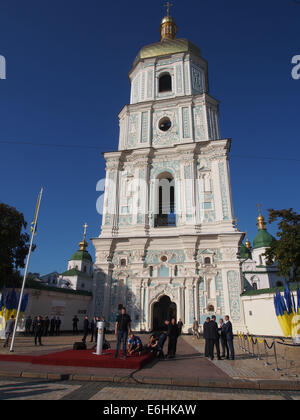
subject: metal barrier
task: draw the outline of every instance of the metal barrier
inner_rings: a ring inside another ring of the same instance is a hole
[[[273,355],[275,362],[275,366],[274,371],[277,372],[283,370],[279,368],[279,363],[278,356],[277,345],[285,346],[286,349],[283,356],[282,355],[282,359],[286,364],[285,370],[288,372],[284,375],[290,376],[289,371],[290,367],[294,367],[296,363],[292,360],[288,360],[287,355],[287,349],[296,347],[300,348],[300,344],[292,344],[286,343],[284,339],[274,339],[270,345],[267,340],[267,339],[263,337],[259,338],[252,335],[242,333],[238,333],[238,343],[239,347],[243,352],[247,353],[251,356],[257,360],[262,360],[263,355],[260,351],[259,344],[263,344],[264,350],[265,366],[271,366],[270,359],[271,356],[269,352],[273,349]]]

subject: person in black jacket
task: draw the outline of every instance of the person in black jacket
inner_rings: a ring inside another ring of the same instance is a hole
[[[212,316],[212,322],[211,320],[212,326],[212,340],[211,344],[212,348],[210,352],[210,355],[213,361],[214,355],[214,348],[216,347],[217,356],[218,360],[221,360],[220,353],[220,341],[219,343],[220,337],[219,332],[218,325],[216,321],[216,316]]]
[[[58,337],[60,335],[61,319],[58,317],[57,316],[55,323],[55,333]]]
[[[36,322],[35,321],[34,332],[34,336],[35,346],[37,346],[37,341],[39,341],[39,345],[42,346],[42,342],[41,339],[43,332],[43,322],[41,316],[38,316]]]
[[[205,357],[209,358],[209,324],[211,320],[210,317],[207,317],[205,323],[203,325],[203,337],[205,341]]]
[[[230,321],[230,320],[229,316],[225,316],[225,321],[224,332],[224,336],[225,334],[227,344],[229,348],[230,354],[230,359],[233,360],[235,359],[235,354],[233,340],[234,338],[233,333],[233,329],[232,324]]]
[[[174,358],[176,354],[177,342],[178,337],[179,335],[179,331],[175,318],[172,318],[170,323],[168,327],[168,335],[169,339],[168,346],[168,358]]]
[[[89,333],[89,327],[90,325],[88,316],[85,316],[83,328],[83,331],[84,335],[82,341],[83,342],[85,343],[86,341],[86,339]]]
[[[95,340],[97,343],[97,326],[98,318],[96,317],[94,317],[91,322],[90,326],[91,332],[91,342],[93,342],[95,336]]]
[[[223,319],[221,317],[220,322],[219,331],[221,344],[222,348],[222,353],[221,357],[225,358],[225,350],[227,354],[227,359],[229,359],[229,349],[226,338],[225,329],[225,324]]]
[[[44,329],[43,334],[44,336],[48,336],[49,329],[50,323],[50,321],[47,315],[45,318],[44,325]]]
[[[78,332],[78,324],[79,320],[77,316],[75,315],[72,321],[73,325],[73,334],[76,334],[77,336]]]
[[[52,336],[54,335],[55,330],[56,318],[54,317],[52,317],[50,323],[50,331],[49,335]]]

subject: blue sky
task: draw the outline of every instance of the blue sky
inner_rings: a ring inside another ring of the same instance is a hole
[[[77,249],[82,236],[84,222],[89,223],[88,234],[89,238],[99,236],[101,219],[96,211],[97,181],[105,176],[103,152],[118,149],[118,113],[129,100],[130,87],[127,75],[140,48],[144,45],[159,41],[159,25],[164,13],[162,0],[148,1],[140,0],[105,2],[97,0],[0,0],[0,55],[5,56],[7,63],[7,80],[0,80],[0,200],[23,212],[28,223],[32,220],[37,196],[41,186],[45,188],[36,240],[37,246],[31,261],[30,270],[44,274],[55,270],[64,271],[69,258]],[[251,242],[256,232],[257,203],[261,201],[265,215],[268,208],[291,208],[300,211],[300,198],[298,184],[300,166],[299,117],[300,80],[293,80],[291,76],[293,55],[300,55],[300,3],[295,0],[253,0],[249,2],[233,0],[174,0],[175,6],[172,12],[179,27],[178,37],[187,38],[199,46],[209,65],[210,93],[221,101],[220,110],[221,138],[233,138],[230,164],[234,206],[241,230],[248,230]],[[91,242],[88,249],[94,254]],[[269,229],[274,234],[275,225]]]

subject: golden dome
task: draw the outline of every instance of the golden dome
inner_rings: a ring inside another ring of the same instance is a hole
[[[173,40],[176,39],[176,35],[178,30],[177,26],[174,20],[171,16],[167,15],[169,16],[164,17],[160,26],[161,41],[163,41],[165,39],[169,39]]]
[[[265,220],[262,214],[261,208],[261,204],[259,202],[257,205],[259,213],[259,215],[257,219],[257,222],[258,230],[266,230],[266,225]]]
[[[85,251],[88,246],[88,243],[84,240],[79,243],[80,251]]]
[[[167,17],[164,17],[161,24],[163,24],[169,22],[175,23],[174,19],[170,16],[165,16]]]

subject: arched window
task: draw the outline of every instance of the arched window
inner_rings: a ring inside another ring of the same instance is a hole
[[[209,265],[211,264],[211,260],[210,257],[206,257],[204,260],[204,264]]]
[[[121,259],[120,263],[121,267],[126,267],[127,263],[126,259]]]
[[[178,275],[178,267],[179,266],[175,265],[174,270],[174,276],[177,277]]]
[[[167,73],[168,74],[163,74],[159,79],[159,93],[169,92],[172,91],[172,79],[171,75]]]
[[[209,313],[210,312],[214,312],[214,306],[212,305],[208,305],[207,309]]]
[[[149,269],[149,273],[150,277],[153,277],[153,273],[154,271],[153,266],[150,266]]]
[[[160,174],[157,180],[156,206],[155,223],[155,227],[169,227],[176,226],[176,216],[175,212],[176,210],[175,199],[176,201],[175,192],[175,182],[173,177],[170,173],[167,172]]]

